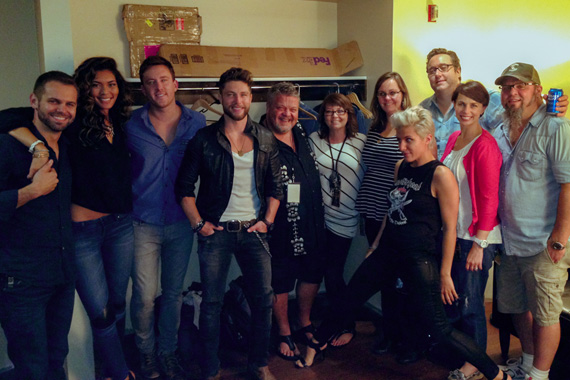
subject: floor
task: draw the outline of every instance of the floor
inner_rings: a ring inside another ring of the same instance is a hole
[[[303,369],[297,369],[292,362],[285,361],[275,355],[271,356],[269,366],[273,374],[280,380],[406,380],[439,380],[446,379],[449,369],[441,365],[435,364],[424,358],[413,364],[404,366],[397,363],[391,355],[375,355],[369,351],[375,339],[375,331],[374,324],[369,321],[358,321],[357,326],[357,334],[351,343],[343,349],[326,350],[326,359],[316,362],[311,368]],[[222,364],[221,380],[237,380],[246,379],[245,375],[246,357],[245,353],[232,350],[221,350]],[[502,363],[499,346],[499,335],[497,329],[488,325],[488,353],[495,362]],[[189,380],[196,380],[200,378],[195,351],[190,350],[187,355]],[[131,338],[127,343],[126,352],[134,369],[136,365],[136,351]],[[551,373],[551,380],[569,380],[568,368],[558,369]],[[517,338],[511,336],[510,357],[518,357],[521,353],[520,344]],[[14,380],[10,373],[0,374],[0,380]],[[487,314],[490,315],[491,303],[487,307]],[[561,354],[570,357],[569,352],[565,351]],[[303,352],[304,347],[300,346]]]

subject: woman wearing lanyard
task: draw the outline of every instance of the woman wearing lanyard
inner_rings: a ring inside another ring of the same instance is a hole
[[[325,222],[327,231],[325,253],[326,257],[325,284],[329,299],[332,303],[346,287],[343,276],[344,267],[352,239],[356,235],[359,225],[359,215],[355,208],[355,203],[364,173],[361,156],[366,138],[363,134],[358,133],[358,126],[355,114],[350,101],[345,95],[335,93],[326,96],[320,109],[320,130],[311,134],[309,140],[316,157],[319,168],[323,199],[325,207]],[[354,334],[354,326],[343,327],[331,340],[331,346],[343,346],[350,342]]]

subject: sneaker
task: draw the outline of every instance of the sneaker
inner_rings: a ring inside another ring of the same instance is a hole
[[[159,355],[159,357],[162,370],[165,376],[165,379],[170,380],[186,380],[186,376],[184,371],[182,367],[180,366],[179,361],[175,353],[166,353]]]
[[[513,358],[507,360],[505,365],[499,365],[499,368],[505,373],[511,376],[512,380],[525,380],[526,376],[527,376],[526,372],[522,368],[522,357],[517,359]]]
[[[158,368],[157,358],[155,352],[151,352],[153,353],[147,354],[141,353],[140,358],[140,373],[144,378],[151,379],[155,379],[160,377],[159,366]]]
[[[468,376],[464,376],[466,375],[458,369],[454,369],[456,370],[450,372],[448,376],[448,380],[479,380],[484,378],[483,374],[481,372],[477,371],[472,374]]]

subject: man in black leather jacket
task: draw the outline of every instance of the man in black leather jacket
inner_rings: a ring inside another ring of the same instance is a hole
[[[220,314],[229,266],[234,254],[244,277],[252,314],[252,319],[248,365],[248,372],[251,378],[268,380],[275,379],[267,367],[273,296],[271,285],[271,258],[266,234],[272,227],[283,192],[279,168],[278,146],[272,133],[249,118],[248,113],[252,98],[251,89],[251,72],[240,68],[232,68],[221,75],[219,85],[224,115],[218,122],[199,131],[188,145],[178,175],[176,186],[176,194],[198,237],[198,247],[203,295],[200,314],[199,327],[203,347],[202,374],[205,379],[220,379],[220,363],[217,355],[220,331]],[[197,199],[195,193],[196,183],[200,178],[200,184]]]

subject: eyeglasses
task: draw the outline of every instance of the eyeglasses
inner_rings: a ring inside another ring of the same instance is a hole
[[[328,110],[324,112],[325,116],[333,116],[335,114],[339,116],[342,116],[346,114],[347,112],[346,110],[342,109],[334,111]]]
[[[377,96],[382,98],[387,97],[393,98],[402,92],[403,91],[391,91],[387,93],[383,92],[379,92],[378,91]]]
[[[525,86],[531,86],[536,84],[531,82],[526,83],[523,82],[512,85],[503,85],[499,86],[499,89],[503,92],[509,92],[514,88],[517,90],[523,90],[527,87]]]
[[[437,71],[439,71],[442,73],[447,72],[454,66],[451,64],[442,64],[436,67],[431,67],[426,70],[426,71],[428,74],[428,76],[431,76],[436,75]]]

